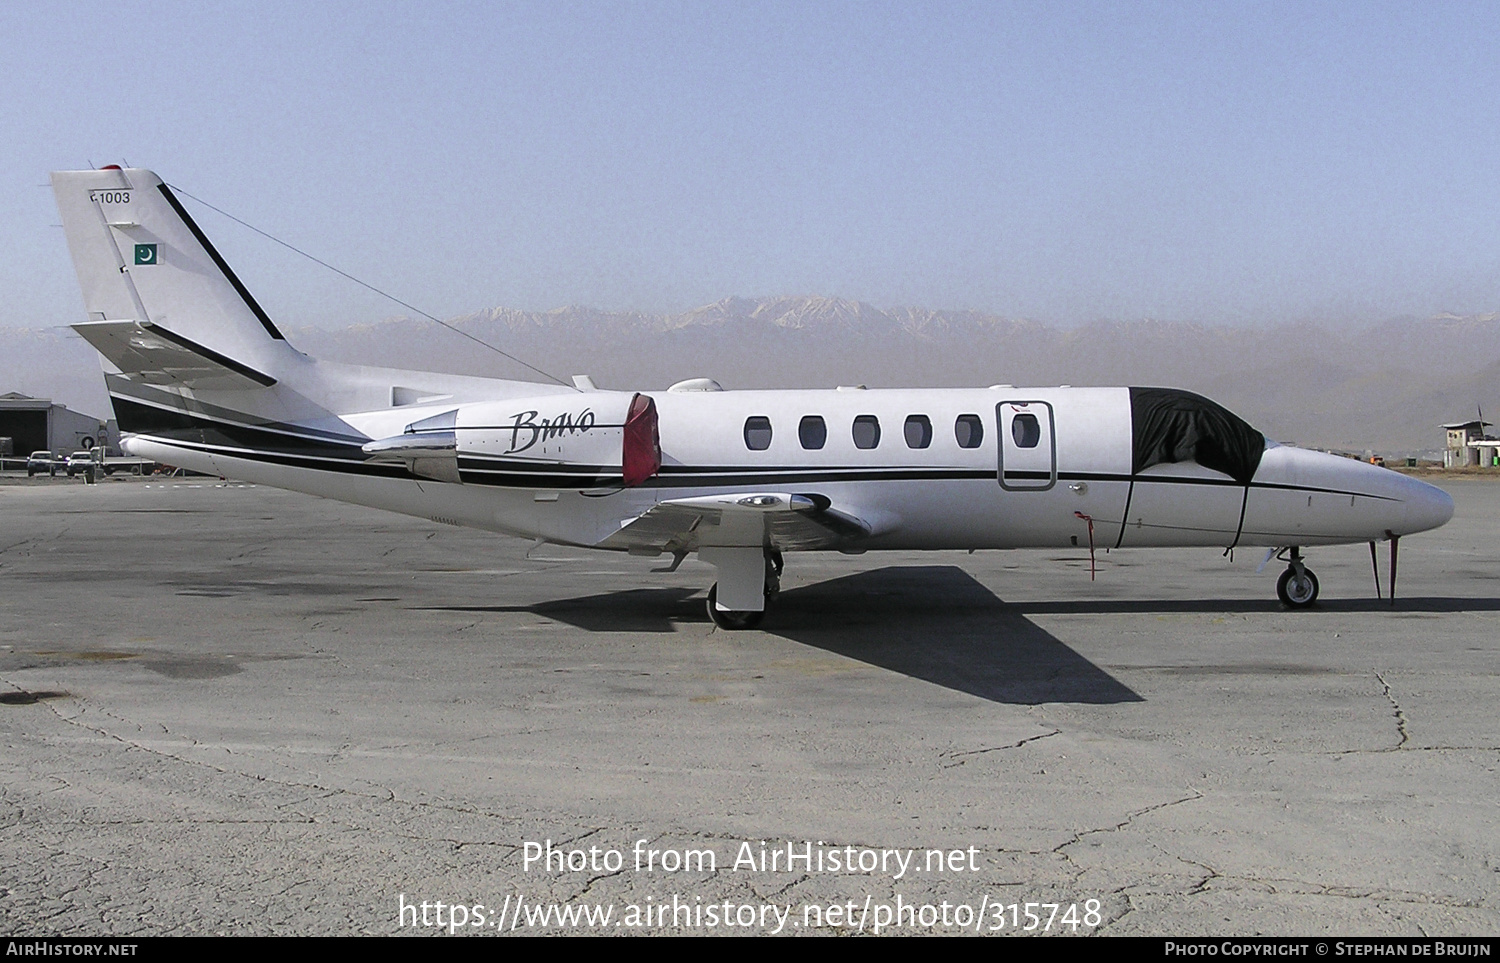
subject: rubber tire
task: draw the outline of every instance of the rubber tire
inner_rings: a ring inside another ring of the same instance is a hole
[[[1301,585],[1297,597],[1293,595],[1294,570],[1288,567],[1277,581],[1277,595],[1281,602],[1288,607],[1293,609],[1310,607],[1316,601],[1319,591],[1318,580],[1312,571],[1304,567],[1305,583]]]
[[[719,610],[716,605],[717,582],[709,590],[706,606],[708,614],[713,623],[720,628],[732,631],[757,628],[764,616],[764,611],[729,611]]]

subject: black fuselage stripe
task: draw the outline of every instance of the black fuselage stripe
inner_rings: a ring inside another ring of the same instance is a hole
[[[212,447],[242,458],[311,460],[326,459],[362,473],[401,476],[406,469],[388,464],[369,465],[359,441],[333,442],[286,434],[271,427],[252,427],[113,395],[113,400],[124,403],[115,410],[122,431],[146,436],[167,444]],[[647,488],[703,488],[776,484],[790,487],[813,483],[888,481],[942,481],[998,479],[995,470],[972,468],[852,467],[810,468],[739,466],[694,467],[666,465]],[[456,459],[463,480],[507,487],[573,488],[598,486],[601,480],[618,479],[619,471],[611,466],[550,464],[464,453]],[[1127,510],[1136,483],[1245,488],[1232,479],[1064,471],[1057,474],[1058,480],[1132,483],[1127,495]],[[1285,483],[1251,482],[1250,488],[1370,498],[1391,501],[1400,499],[1370,493]],[[1050,472],[1012,473],[1019,477],[1051,478]],[[205,435],[212,431],[232,444],[214,444]],[[200,437],[178,438],[178,432],[191,432]]]
[[[416,479],[404,467],[381,463],[371,463],[359,449],[327,446],[317,454],[287,451],[275,452],[139,432],[140,437],[168,445],[243,459],[327,471]],[[711,488],[729,486],[741,487],[773,481],[790,487],[819,482],[876,481],[903,482],[941,480],[959,481],[994,478],[994,474],[961,470],[916,472],[869,472],[866,477],[801,473],[768,478],[763,475],[737,476],[719,474],[703,477],[655,478],[655,484],[645,483],[641,488]],[[467,483],[509,488],[574,490],[619,484],[620,475],[605,471],[592,475],[559,470],[554,466],[539,466],[529,471],[487,471],[461,470],[460,477]],[[1248,487],[1399,501],[1382,495],[1292,485],[1256,483]],[[1184,479],[1143,476],[1134,481],[1155,484],[1179,484]],[[1067,477],[1096,480],[1119,480],[1117,476],[1073,473]]]
[[[551,473],[568,473],[595,474],[609,471],[611,466],[562,464],[512,459],[506,460],[478,458],[466,454],[458,456],[459,468],[484,473],[504,473],[518,471],[532,471],[544,469]]]
[[[111,391],[112,402],[123,402],[127,405],[147,409],[156,414],[148,415],[130,408],[129,414],[135,419],[127,425],[128,418],[119,418],[121,430],[127,432],[144,432],[148,430],[130,426],[153,420],[160,426],[165,421],[173,421],[173,427],[184,430],[231,429],[260,432],[295,440],[335,446],[359,446],[366,442],[366,437],[342,435],[313,428],[293,426],[273,421],[267,421],[257,424],[248,424],[227,419],[208,412],[192,412],[175,406],[161,404],[152,400]],[[122,413],[117,409],[117,417]]]
[[[140,435],[147,440],[212,456],[221,456],[302,469],[406,479],[413,478],[404,466],[358,461],[353,459],[245,449],[232,446],[150,435]]]

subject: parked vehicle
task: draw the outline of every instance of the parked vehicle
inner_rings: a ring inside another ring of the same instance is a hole
[[[139,475],[150,475],[157,465],[150,459],[134,457],[105,456],[100,466],[106,476],[111,476],[118,472]]]
[[[87,450],[78,450],[69,455],[66,460],[66,473],[69,478],[74,477],[76,473],[85,472],[91,470],[95,463],[91,452]]]
[[[59,461],[56,455],[49,450],[33,451],[27,458],[26,466],[28,477],[32,477],[37,474],[44,471],[52,477],[56,476]]]

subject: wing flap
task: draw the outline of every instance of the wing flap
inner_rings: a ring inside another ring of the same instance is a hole
[[[780,551],[810,550],[843,546],[878,533],[877,526],[853,513],[834,508],[824,496],[786,493],[736,493],[661,501],[640,516],[622,522],[620,529],[598,543],[597,547],[629,550],[634,553],[690,552],[706,546],[764,546]]]

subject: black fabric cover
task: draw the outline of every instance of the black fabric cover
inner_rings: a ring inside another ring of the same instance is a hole
[[[1197,394],[1179,389],[1130,387],[1133,428],[1133,474],[1157,464],[1193,461],[1207,468],[1225,473],[1243,485],[1249,485],[1265,449],[1265,436],[1226,408]]]

